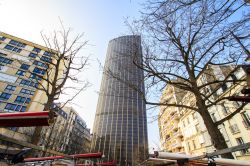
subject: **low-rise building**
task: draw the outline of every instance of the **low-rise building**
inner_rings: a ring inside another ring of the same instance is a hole
[[[85,153],[89,152],[90,148],[91,138],[90,129],[88,128],[87,127],[86,123],[78,114],[72,107],[66,107],[66,106],[62,108],[61,109],[59,104],[55,104],[55,107],[57,107],[56,111],[57,115],[55,123],[52,126],[48,127],[44,127],[42,133],[42,137],[40,140],[40,145],[47,149],[50,149],[67,154],[74,154]]]

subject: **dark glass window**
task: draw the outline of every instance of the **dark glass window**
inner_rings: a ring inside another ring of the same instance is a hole
[[[20,92],[22,94],[34,95],[35,91],[23,88],[22,88]]]
[[[5,109],[10,110],[15,110],[15,109],[17,105],[15,104],[7,103],[5,107]]]
[[[39,82],[42,78],[42,77],[32,73],[30,76],[31,79],[39,80]]]
[[[21,104],[26,103],[28,104],[31,100],[32,99],[24,97],[20,96],[17,96],[15,102],[18,103],[23,103]]]
[[[26,110],[26,106],[22,106],[21,110],[19,111],[21,112],[25,112]]]
[[[29,69],[30,65],[24,64],[23,63],[20,67],[20,69],[27,70]]]
[[[45,74],[45,70],[41,69],[42,68],[35,67],[33,71],[33,72],[37,74],[44,75]]]
[[[18,104],[7,103],[5,107],[6,110],[14,111],[18,111],[23,112],[26,110],[26,106],[16,105]]]
[[[53,55],[50,53],[51,52],[45,51],[43,55],[51,57]]]
[[[23,88],[22,88],[20,92],[20,93],[25,94],[30,94],[30,90]]]
[[[13,40],[12,40],[8,43],[15,46],[24,48],[26,45],[26,44]]]
[[[24,76],[25,72],[26,71],[20,70],[18,70],[16,74],[16,75],[23,76]]]
[[[30,86],[31,85],[31,81],[23,79],[24,80],[21,80],[20,84],[23,85],[24,85]]]
[[[2,57],[0,55],[0,63],[10,64],[14,61],[9,59],[8,58]]]
[[[44,56],[43,56],[39,59],[42,61],[51,63],[52,61],[52,59],[48,57]]]
[[[9,50],[13,50],[14,46],[9,45],[5,45],[7,46],[3,47]]]
[[[7,85],[5,89],[5,90],[14,91],[15,91],[16,87],[16,86],[11,85]]]
[[[32,51],[37,52],[35,53],[39,53],[41,50],[42,49],[34,47]]]
[[[7,38],[2,36],[1,36],[0,39],[2,41],[3,41]]]
[[[10,98],[11,94],[3,92],[2,94],[1,92],[0,99],[3,100],[8,100]]]
[[[32,63],[34,64],[41,67],[47,68],[47,64],[46,64],[42,62],[36,61],[36,60]]]
[[[32,51],[29,55],[29,57],[36,58],[37,56],[37,54],[36,53],[32,53]]]
[[[22,79],[20,83],[20,85],[24,85],[33,87],[37,88],[38,87],[38,83],[33,81]]]
[[[12,51],[19,53],[23,50],[21,49],[10,45],[6,45],[4,48],[9,50]]]
[[[26,101],[26,97],[18,96],[17,96],[15,100],[16,103],[24,103]]]

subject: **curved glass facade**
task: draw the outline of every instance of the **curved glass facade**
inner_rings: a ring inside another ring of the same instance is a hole
[[[142,58],[141,43],[141,37],[132,35],[130,36],[124,36],[116,38],[110,41],[108,47],[104,70],[97,107],[93,130],[92,152],[102,152],[105,156],[104,160],[109,161],[115,161],[122,165],[134,165],[138,164],[147,158],[148,150],[147,128],[146,113],[146,107],[142,97],[144,93],[144,84],[143,71],[136,67],[133,62],[140,63]]]

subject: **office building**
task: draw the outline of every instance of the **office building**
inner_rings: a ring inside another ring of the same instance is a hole
[[[17,37],[1,32],[0,33],[0,112],[15,112],[38,111],[43,111],[44,103],[46,103],[47,99],[45,92],[37,89],[40,86],[39,83],[43,84],[42,78],[45,74],[48,67],[48,63],[52,61],[52,56],[54,51],[42,46]],[[13,127],[11,128],[0,128],[0,134],[18,140],[27,142],[31,142],[31,137],[35,129],[31,127],[27,128],[19,127],[21,128]],[[24,147],[17,145],[7,146],[8,143],[2,142],[0,150],[7,151],[22,149]]]
[[[145,102],[143,101],[144,89],[144,84],[143,71],[138,68],[134,63],[140,64],[142,58],[141,41],[140,36],[130,35],[132,36],[124,36],[113,39],[109,43],[104,68],[104,72],[101,84],[100,92],[97,107],[93,130],[93,139],[91,147],[92,152],[103,152],[105,161],[115,161],[121,165],[135,165],[143,161],[147,158],[148,151],[147,128],[146,111]]]

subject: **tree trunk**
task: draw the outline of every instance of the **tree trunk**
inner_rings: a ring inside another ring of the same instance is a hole
[[[35,130],[32,136],[31,143],[37,145],[38,145],[39,140],[40,140],[42,128],[42,126],[37,126],[36,125]]]
[[[222,134],[218,128],[213,121],[207,109],[207,108],[199,106],[198,105],[199,111],[197,112],[199,112],[203,119],[205,125],[210,136],[214,147],[218,150],[220,150],[228,148],[226,141]],[[227,153],[220,155],[224,158],[234,159],[232,158],[234,158],[232,154],[233,153]]]
[[[41,137],[42,128],[44,127],[40,126],[36,126],[35,129],[34,134],[32,136],[31,143],[37,145],[38,145],[38,143]],[[48,110],[51,111],[50,108],[52,104],[52,102],[50,102],[49,98],[48,101],[45,105],[44,110],[44,111]]]

